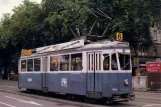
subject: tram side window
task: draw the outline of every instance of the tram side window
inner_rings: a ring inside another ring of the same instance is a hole
[[[21,60],[21,72],[26,72],[26,60]]]
[[[59,57],[57,56],[51,56],[50,59],[50,71],[58,71],[59,65]]]
[[[61,55],[60,58],[60,71],[69,71],[69,55]]]
[[[103,54],[104,59],[103,64],[103,69],[105,70],[109,70],[110,66],[110,61],[109,57],[110,59],[109,54]]]
[[[82,53],[79,53],[75,54],[71,54],[71,71],[78,71],[82,70]]]
[[[27,59],[27,71],[29,72],[33,72],[33,59]]]
[[[114,54],[116,53],[112,54],[112,60],[111,64],[112,70],[118,70],[118,66],[116,54]]]
[[[34,71],[37,71],[35,72],[40,71],[41,59],[39,58],[35,58],[34,61]]]

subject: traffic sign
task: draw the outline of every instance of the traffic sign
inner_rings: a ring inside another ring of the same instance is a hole
[[[123,40],[123,33],[117,32],[116,35],[116,40],[121,41]]]

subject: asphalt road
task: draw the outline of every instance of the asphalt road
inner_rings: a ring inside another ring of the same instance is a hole
[[[111,105],[107,105],[99,103],[86,103],[82,101],[72,101],[68,100],[63,97],[56,97],[50,94],[45,95],[38,93],[27,93],[17,88],[17,82],[13,81],[1,81],[0,79],[0,107],[42,107],[40,106],[48,107],[161,107],[161,92],[143,92],[135,91],[136,99],[133,101],[116,103]],[[4,105],[6,104],[12,105],[10,106]]]
[[[20,95],[13,94],[4,92],[0,92],[0,107],[74,107],[76,106],[67,105],[63,105],[59,103],[49,101],[33,98]]]

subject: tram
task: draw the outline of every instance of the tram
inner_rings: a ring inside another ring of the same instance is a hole
[[[21,55],[19,62],[19,80],[18,85],[20,89],[23,88],[29,90],[33,89],[48,92],[63,93],[67,95],[76,95],[83,96],[87,98],[96,99],[104,99],[109,102],[112,101],[128,101],[134,98],[134,95],[132,91],[132,72],[131,55],[129,43],[125,42],[114,41],[104,40],[90,43],[86,44],[84,39],[54,45],[42,47],[34,49],[26,50],[22,50]]]

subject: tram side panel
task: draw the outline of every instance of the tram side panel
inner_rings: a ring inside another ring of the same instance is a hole
[[[50,78],[47,78],[48,85],[47,88],[48,86],[48,91],[53,92],[57,92],[69,94],[84,95],[86,94],[86,77],[85,79],[86,74],[77,73],[71,74],[73,73],[49,73],[48,76]]]
[[[102,76],[103,76],[102,80],[103,78],[102,83],[103,84],[102,87],[103,87],[102,90],[102,96],[105,97],[112,97],[112,93],[113,95],[115,93],[115,89],[116,91],[118,87],[118,82],[117,78],[118,74],[107,73],[103,73]]]
[[[117,94],[120,93],[124,94],[128,94],[132,92],[132,84],[131,77],[132,79],[131,73],[106,73],[102,74],[103,76],[103,81],[102,85],[103,83],[102,87],[103,85],[102,92],[102,96],[105,97],[112,97],[113,94]],[[125,82],[127,80],[128,80],[128,84],[126,87]]]
[[[32,89],[41,90],[41,73],[20,73],[19,76],[19,87],[21,88]]]

